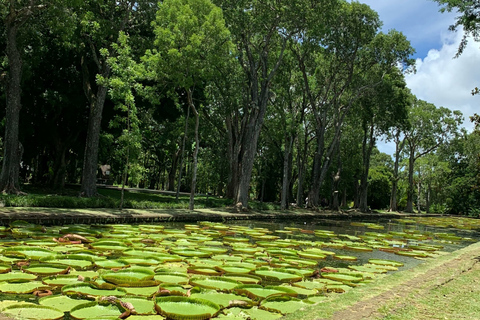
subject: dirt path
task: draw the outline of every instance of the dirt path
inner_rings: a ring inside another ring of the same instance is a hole
[[[471,304],[475,304],[473,297],[480,293],[480,246],[476,244],[461,250],[463,252],[454,258],[441,263],[413,276],[410,280],[397,285],[391,289],[378,295],[356,303],[349,308],[336,312],[332,317],[324,319],[335,320],[381,319],[479,319],[480,313],[480,307],[475,310],[467,310]],[[461,306],[464,300],[466,300],[465,308]]]

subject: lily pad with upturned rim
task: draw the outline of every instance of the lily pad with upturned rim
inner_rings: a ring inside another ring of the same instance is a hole
[[[54,320],[63,318],[64,312],[52,307],[37,305],[38,304],[23,303],[18,304],[14,304],[7,307],[1,311],[6,315],[16,317],[23,319],[48,320]]]
[[[30,293],[37,290],[49,289],[50,287],[46,285],[39,281],[31,281],[29,282],[16,283],[2,282],[0,284],[0,292],[7,293],[13,293],[17,294],[26,293]]]
[[[102,305],[96,302],[87,302],[87,303],[79,305],[73,308],[70,312],[70,317],[74,319],[100,319],[104,317],[115,316],[118,318],[124,311],[116,305],[109,304],[107,305]]]
[[[211,318],[217,315],[221,308],[218,304],[212,302],[207,300],[184,297],[170,296],[168,297],[157,297],[155,300],[155,307],[158,313],[165,317],[177,320],[202,320]]]
[[[87,283],[78,283],[80,284],[67,285],[62,287],[62,293],[69,295],[75,295],[98,296],[122,296],[126,295],[126,290],[121,288],[111,289],[99,289],[92,285]]]
[[[287,295],[296,297],[298,295],[295,291],[288,288],[277,286],[266,286],[264,287],[260,285],[242,285],[235,288],[235,292],[240,294],[244,294],[251,299],[256,300],[262,300],[269,297],[277,295],[277,296],[282,295]]]
[[[283,314],[293,313],[299,309],[302,308],[313,305],[314,303],[307,300],[305,301],[291,297],[287,296],[283,296],[279,297],[273,297],[266,299],[261,302],[260,308],[266,310],[270,312],[279,312]]]
[[[69,312],[74,308],[79,305],[80,305],[92,302],[87,300],[73,299],[67,296],[61,295],[57,295],[53,296],[49,296],[45,297],[39,299],[39,304],[44,306],[56,308],[57,309],[64,312]]]
[[[192,285],[201,287],[211,289],[222,291],[230,291],[242,284],[235,280],[230,279],[222,277],[206,277],[204,278],[191,278],[189,282]]]
[[[41,263],[43,264],[32,264],[28,266],[23,267],[22,269],[24,272],[33,274],[41,276],[48,276],[58,274],[65,274],[69,272],[70,267],[68,266],[57,264]]]

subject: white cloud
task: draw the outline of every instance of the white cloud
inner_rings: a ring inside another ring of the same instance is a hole
[[[442,35],[442,39],[443,45],[440,50],[431,49],[426,57],[422,59],[418,58],[416,65],[417,72],[406,76],[407,85],[418,98],[434,104],[438,107],[442,106],[454,110],[459,110],[464,114],[465,118],[464,125],[470,131],[473,127],[468,118],[475,113],[480,111],[480,96],[472,96],[471,92],[473,88],[480,85],[480,74],[478,68],[480,64],[480,43],[470,40],[462,55],[458,58],[454,58],[458,48],[462,35],[461,31],[456,33],[446,33]]]

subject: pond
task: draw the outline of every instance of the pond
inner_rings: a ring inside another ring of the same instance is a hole
[[[218,223],[204,221],[197,224],[174,223],[126,225],[78,225],[45,227],[18,221],[0,229],[0,310],[16,318],[37,319],[112,319],[124,318],[149,320],[154,319],[273,319],[319,302],[327,303],[330,296],[342,293],[397,271],[412,268],[423,261],[456,250],[480,239],[480,221],[471,218],[414,218],[370,222],[327,220],[306,221],[302,223],[247,221]]]

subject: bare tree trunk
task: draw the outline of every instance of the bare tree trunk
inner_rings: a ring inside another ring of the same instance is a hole
[[[167,186],[168,191],[174,191],[175,189],[175,182],[176,172],[178,164],[178,159],[180,151],[181,150],[177,150],[177,152],[175,152],[172,154],[172,158],[171,167],[168,173],[168,188]]]
[[[369,127],[369,133],[367,138],[367,128],[365,128],[364,133],[364,137],[362,145],[363,163],[362,174],[360,186],[360,195],[359,208],[361,212],[368,212],[369,208],[368,207],[368,179],[370,163],[371,153],[375,144],[374,131],[374,126],[372,122]]]
[[[421,182],[419,177],[417,184],[417,209],[418,213],[421,213],[421,202],[420,204],[421,198]]]
[[[431,187],[430,182],[427,187],[426,196],[426,206],[425,211],[426,213],[430,213],[430,209],[428,208],[430,208],[431,198],[430,200],[431,196]]]
[[[185,148],[188,130],[188,123],[190,112],[190,108],[188,108],[187,111],[187,116],[185,122],[184,136],[183,138],[181,151],[180,156],[180,164],[178,177],[176,193],[176,199],[178,202],[182,176],[183,170],[184,158]]]
[[[193,113],[195,117],[195,147],[193,157],[193,164],[192,177],[190,197],[189,208],[190,210],[194,210],[194,199],[196,186],[197,174],[197,161],[199,146],[199,114],[193,102],[191,89],[187,90],[188,101]]]
[[[18,48],[17,39],[18,29],[26,20],[29,16],[19,17],[15,7],[14,1],[10,0],[9,12],[5,20],[8,64],[9,65],[6,95],[5,139],[3,164],[0,176],[0,192],[12,194],[16,194],[20,193],[19,176],[20,157],[21,153],[19,141],[19,127],[20,111],[22,107],[21,102],[22,59]]]
[[[394,211],[398,211],[397,202],[397,192],[399,177],[398,178],[399,173],[399,169],[400,153],[402,150],[405,143],[405,140],[404,140],[400,142],[399,137],[399,132],[397,132],[395,140],[396,147],[395,156],[394,169],[392,183],[392,188],[390,202],[390,207],[389,211],[393,212]]]
[[[289,203],[288,193],[289,189],[290,181],[290,157],[292,150],[294,139],[294,137],[290,135],[290,136],[285,138],[285,144],[283,170],[282,188],[281,197],[281,210],[285,210],[288,209]]]
[[[302,207],[304,203],[304,185],[306,165],[307,160],[308,138],[308,133],[306,130],[304,138],[304,144],[303,149],[301,154],[300,149],[300,142],[298,142],[297,151],[298,149],[297,159],[298,177],[297,199],[296,203],[298,207]]]
[[[87,65],[86,66],[85,56],[83,56],[81,60],[83,79],[83,85],[85,93],[90,105],[90,110],[88,123],[86,143],[85,147],[81,189],[80,195],[86,197],[93,197],[98,195],[96,185],[98,166],[98,154],[102,115],[108,89],[104,86],[98,84],[97,92],[95,93],[90,82],[90,77]],[[108,78],[110,71],[109,67],[104,63],[100,74],[105,78]]]
[[[412,213],[414,212],[413,207],[414,185],[414,178],[413,180],[414,172],[414,168],[415,158],[414,149],[410,148],[409,162],[408,175],[407,199],[407,204],[405,212]]]

